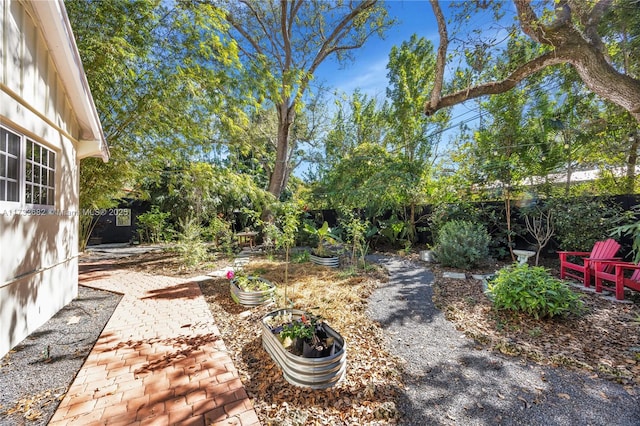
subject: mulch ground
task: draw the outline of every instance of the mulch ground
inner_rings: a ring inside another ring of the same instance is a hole
[[[580,292],[585,307],[583,315],[554,319],[536,319],[525,315],[493,309],[490,300],[484,295],[481,281],[470,278],[463,280],[444,278],[442,273],[451,269],[432,264],[435,277],[434,303],[444,312],[447,319],[455,323],[456,327],[468,336],[505,354],[524,357],[537,362],[582,369],[604,378],[627,385],[640,384],[640,306],[637,295],[628,294],[629,304],[610,301],[597,294]],[[560,276],[555,260],[547,260],[544,265],[555,277]],[[473,273],[491,273],[505,264],[498,264],[478,270]]]
[[[322,318],[345,338],[347,345],[347,373],[343,381],[330,389],[314,390],[294,386],[286,382],[279,368],[262,347],[260,323],[263,316],[277,308],[275,304],[250,309],[234,303],[229,296],[229,282],[225,278],[202,284],[201,287],[247,391],[263,424],[293,425],[298,424],[393,424],[397,421],[396,396],[401,387],[399,362],[386,351],[382,342],[383,336],[380,328],[365,317],[366,298],[381,279],[385,280],[386,276],[379,270],[355,276],[329,268],[305,263],[289,265],[286,306],[304,310]],[[284,263],[264,260],[251,262],[245,269],[252,274],[258,274],[278,285],[278,306],[284,306]]]
[[[290,265],[288,273],[287,299],[293,301],[292,307],[310,311],[325,318],[332,327],[340,332],[348,343],[348,373],[344,381],[334,388],[316,391],[295,387],[284,380],[280,371],[261,345],[260,319],[277,306],[245,308],[234,303],[229,296],[229,282],[225,279],[216,279],[201,287],[228,348],[263,424],[395,424],[399,419],[396,407],[397,396],[402,388],[402,361],[390,356],[383,346],[383,332],[364,312],[367,297],[376,286],[387,279],[383,271],[377,270],[367,274],[355,276],[336,270],[305,263]],[[427,265],[435,273],[434,301],[456,327],[481,344],[508,355],[525,358],[541,363],[585,370],[597,376],[621,383],[632,393],[640,381],[640,303],[635,295],[630,296],[634,303],[624,304],[608,301],[599,295],[583,294],[584,315],[555,320],[535,319],[523,315],[495,311],[482,291],[482,282],[471,278],[471,273],[490,273],[507,264],[502,262],[467,272],[468,279],[462,280],[443,278],[443,271],[460,272],[434,264]],[[230,266],[230,261],[222,259],[199,271],[187,271],[180,268],[174,255],[154,253],[145,255],[130,263],[133,267],[155,273],[186,275],[202,273],[215,267]],[[284,303],[284,265],[281,261],[251,262],[247,269],[263,276],[279,286],[279,304]],[[558,273],[554,260],[547,260],[544,265],[557,277]]]

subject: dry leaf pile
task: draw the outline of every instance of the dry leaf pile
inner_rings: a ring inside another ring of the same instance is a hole
[[[604,378],[628,385],[640,385],[640,307],[637,303],[625,304],[608,301],[601,295],[580,292],[586,308],[582,315],[565,318],[537,320],[528,316],[505,311],[499,312],[493,309],[489,300],[483,293],[481,281],[473,279],[459,280],[442,277],[442,268],[434,266],[435,281],[434,290],[434,302],[457,327],[467,335],[508,355],[523,356],[538,362],[583,369]]]
[[[7,416],[11,416],[19,412],[26,421],[36,421],[43,417],[43,408],[51,403],[61,401],[65,394],[65,389],[60,388],[58,389],[49,389],[34,395],[22,398],[14,406],[4,411],[0,405],[0,412],[4,412]]]
[[[291,385],[283,377],[279,368],[262,347],[261,340],[260,321],[265,314],[284,305],[285,285],[285,266],[283,262],[254,260],[244,268],[248,273],[262,276],[277,285],[277,305],[247,308],[234,303],[229,295],[229,281],[219,278],[200,285],[247,391],[263,424],[294,425],[310,424],[379,425],[396,423],[398,416],[395,401],[402,386],[398,360],[393,358],[384,348],[382,330],[367,318],[365,311],[367,297],[375,287],[378,280],[387,278],[381,271],[354,276],[348,275],[341,271],[308,263],[289,265],[286,298],[294,303],[286,306],[307,311],[321,317],[344,337],[347,345],[347,375],[340,384],[325,390],[312,390]]]

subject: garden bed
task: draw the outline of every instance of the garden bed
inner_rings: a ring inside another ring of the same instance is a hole
[[[324,334],[318,340],[321,345],[317,349],[312,347],[310,342],[300,339],[289,342],[289,346],[285,346],[285,340],[280,336],[288,327],[293,328],[295,323],[302,323],[310,314],[300,310],[282,309],[271,312],[264,316],[261,322],[263,347],[275,362],[279,365],[285,379],[293,385],[315,389],[324,389],[335,385],[344,378],[347,366],[347,355],[345,342],[342,336],[326,323],[308,325],[316,329],[316,337],[320,331]],[[272,324],[280,317],[288,318],[282,325]]]
[[[201,286],[216,322],[245,387],[263,424],[397,424],[397,412],[395,403],[402,389],[400,361],[391,356],[385,348],[383,331],[365,315],[366,298],[379,282],[387,279],[385,272],[378,268],[364,275],[355,276],[336,269],[306,263],[289,265],[287,297],[294,302],[294,309],[300,309],[322,318],[348,342],[348,365],[343,379],[332,387],[318,390],[290,385],[278,365],[263,347],[262,336],[262,318],[275,309],[273,305],[247,309],[234,303],[228,295],[228,282],[223,278]],[[280,304],[284,295],[284,262],[252,260],[245,268],[249,274],[259,270],[260,275],[277,285],[277,299]]]
[[[626,304],[606,300],[603,295],[579,292],[585,305],[584,315],[569,317],[565,319],[535,319],[526,315],[511,313],[507,311],[497,312],[493,309],[490,301],[483,292],[481,281],[470,278],[463,280],[444,278],[442,273],[452,269],[431,265],[435,275],[434,302],[445,314],[447,319],[455,323],[456,327],[470,337],[503,353],[514,356],[522,356],[537,362],[586,370],[604,378],[626,384],[640,384],[640,307],[637,302]],[[476,274],[491,273],[506,265],[502,262],[483,269],[474,270]],[[544,265],[557,277],[558,271],[552,259]]]

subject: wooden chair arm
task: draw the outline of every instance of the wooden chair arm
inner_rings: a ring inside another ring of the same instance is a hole
[[[589,252],[571,251],[557,251],[558,254],[562,254],[576,256],[584,256],[592,254]]]
[[[594,258],[586,257],[585,260],[587,260],[600,263],[627,263],[625,262],[621,262],[622,258],[618,257],[608,258]]]
[[[640,264],[637,264],[625,262],[618,262],[620,263],[616,263],[613,265],[617,268],[615,269],[619,269],[626,270],[624,269],[631,270],[636,270],[640,269]]]

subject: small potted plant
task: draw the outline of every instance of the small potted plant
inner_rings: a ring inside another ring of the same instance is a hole
[[[314,263],[319,265],[335,267],[339,267],[339,258],[334,254],[329,251],[326,245],[336,243],[339,239],[339,237],[332,233],[327,221],[324,221],[321,227],[317,228],[307,223],[304,224],[305,231],[312,235],[316,236],[318,240],[318,244],[314,251],[310,254],[310,260]]]
[[[240,271],[235,272],[231,270],[227,272],[227,277],[230,281],[230,290],[232,299],[237,303],[246,306],[257,306],[274,299],[275,291],[275,285],[263,277],[247,275]]]

